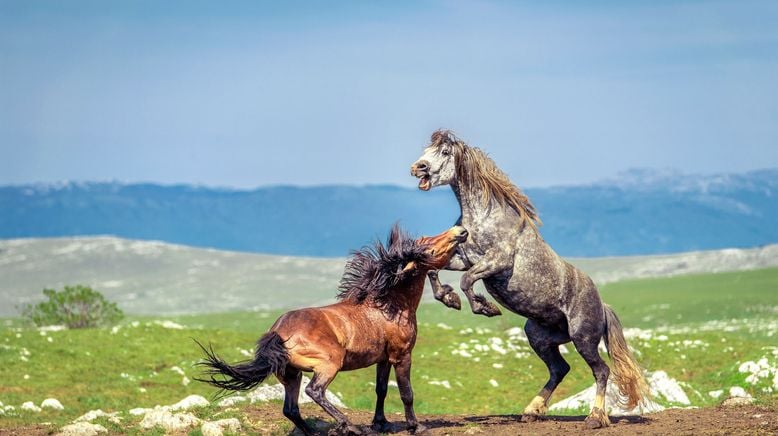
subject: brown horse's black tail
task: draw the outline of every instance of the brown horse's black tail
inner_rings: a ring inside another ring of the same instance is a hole
[[[207,349],[195,340],[206,355],[205,359],[197,364],[207,368],[203,373],[210,378],[205,379],[195,378],[195,379],[229,391],[246,390],[254,388],[272,374],[282,375],[289,360],[289,356],[283,340],[276,332],[268,332],[258,342],[254,360],[239,363],[233,366],[228,364],[216,355],[211,346]]]
[[[605,344],[612,361],[612,372],[613,380],[618,387],[621,393],[622,400],[620,405],[627,409],[631,409],[644,402],[644,400],[650,397],[650,390],[641,369],[629,348],[624,337],[622,325],[615,313],[610,306],[603,304],[606,321],[606,332],[604,336]]]

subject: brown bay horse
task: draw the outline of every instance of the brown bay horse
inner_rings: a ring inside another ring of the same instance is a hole
[[[530,345],[548,367],[549,380],[524,410],[523,420],[533,420],[546,413],[550,396],[571,368],[559,352],[559,345],[571,342],[591,369],[596,382],[596,398],[586,424],[593,429],[610,425],[604,403],[607,379],[612,376],[620,391],[624,407],[630,409],[642,403],[649,390],[642,373],[626,343],[620,322],[612,308],[602,302],[596,286],[587,274],[564,260],[544,241],[537,228],[541,221],[525,193],[515,186],[484,152],[468,145],[448,131],[435,131],[422,156],[411,166],[411,173],[419,179],[419,189],[426,191],[437,186],[450,185],[459,203],[461,211],[457,224],[465,227],[470,235],[466,243],[461,244],[445,269],[463,271],[460,286],[474,313],[490,316],[502,314],[498,307],[473,291],[473,284],[480,279],[492,297],[505,308],[527,318],[524,329]],[[450,286],[441,284],[434,270],[429,275],[435,297],[449,307],[460,309],[460,299]],[[612,361],[612,371],[599,355],[598,346],[603,339]]]
[[[283,414],[306,434],[314,433],[300,415],[298,401],[302,372],[313,372],[313,378],[304,391],[337,421],[336,431],[346,433],[360,433],[359,428],[351,425],[345,416],[326,399],[325,391],[339,371],[353,370],[376,365],[376,406],[372,429],[383,433],[392,429],[383,412],[390,370],[394,365],[400,394],[404,406],[408,432],[421,430],[413,411],[413,394],[410,381],[411,357],[417,334],[416,312],[422,296],[426,274],[447,264],[458,245],[467,239],[467,231],[458,225],[436,236],[412,240],[395,225],[385,246],[379,242],[353,253],[347,263],[340,285],[339,302],[328,306],[295,310],[283,314],[259,341],[253,360],[233,365],[227,363],[210,350],[203,348],[207,358],[199,364],[206,367],[207,379],[198,379],[225,390],[246,390],[255,387],[273,373],[285,388]]]

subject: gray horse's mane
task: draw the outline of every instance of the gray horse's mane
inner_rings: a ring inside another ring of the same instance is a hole
[[[501,204],[512,208],[519,215],[523,222],[536,229],[542,223],[534,207],[527,196],[516,186],[509,179],[496,165],[492,159],[484,152],[478,148],[469,146],[448,130],[437,130],[431,136],[431,142],[430,146],[439,147],[446,144],[451,146],[456,160],[456,176],[459,184],[478,189],[483,193],[482,202],[487,208],[493,199]]]
[[[339,293],[336,297],[340,300],[351,300],[359,304],[367,301],[387,312],[392,317],[402,309],[399,302],[401,295],[397,291],[397,287],[403,285],[407,279],[415,275],[415,271],[428,266],[431,261],[431,255],[427,253],[427,246],[414,240],[396,224],[392,229],[385,245],[376,240],[372,246],[366,246],[359,250],[353,252],[346,265],[339,287]],[[405,273],[402,269],[410,262],[415,262],[417,266],[413,272]]]

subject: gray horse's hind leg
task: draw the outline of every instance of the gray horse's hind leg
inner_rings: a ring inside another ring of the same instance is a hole
[[[530,345],[547,366],[549,373],[549,379],[545,385],[525,409],[522,416],[523,421],[530,422],[546,414],[549,399],[556,388],[570,370],[570,366],[562,356],[559,350],[559,345],[570,341],[570,337],[566,332],[544,326],[531,319],[527,319],[524,329]]]
[[[608,427],[610,423],[605,406],[605,396],[608,378],[611,370],[599,355],[598,347],[602,334],[591,333],[587,334],[581,333],[571,335],[576,349],[592,370],[596,383],[596,397],[590,414],[585,421],[588,427],[593,428]]]

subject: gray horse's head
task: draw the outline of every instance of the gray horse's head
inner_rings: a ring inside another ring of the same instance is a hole
[[[456,182],[457,164],[455,155],[457,152],[457,146],[461,147],[460,141],[449,131],[445,130],[438,130],[432,134],[430,145],[425,148],[422,155],[411,167],[411,174],[419,179],[419,189],[427,191],[433,187],[445,185],[451,185]]]

